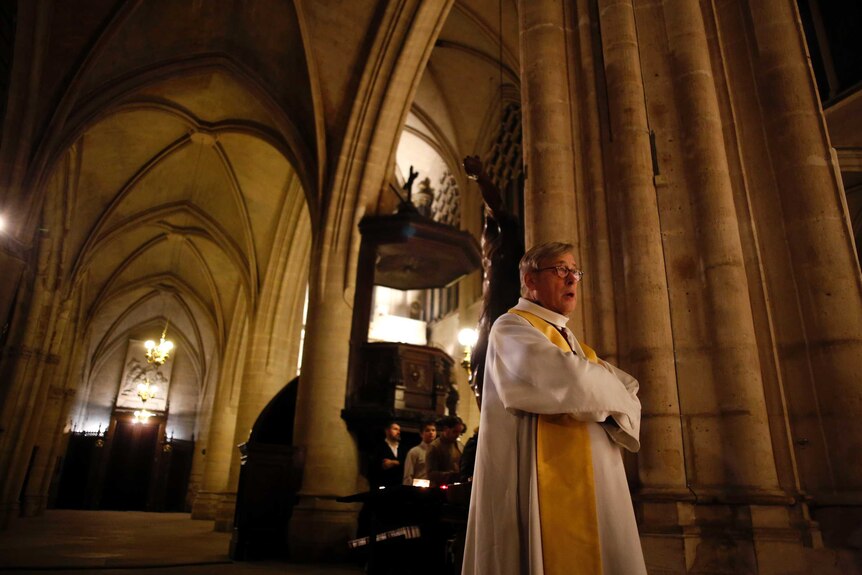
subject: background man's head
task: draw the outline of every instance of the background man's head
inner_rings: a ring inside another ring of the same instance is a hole
[[[431,443],[435,439],[437,434],[436,425],[434,422],[428,422],[423,425],[421,432],[421,438],[424,443]]]
[[[466,428],[461,419],[455,416],[450,416],[442,419],[437,423],[438,434],[441,440],[447,442],[452,442],[456,441]]]
[[[386,439],[391,441],[400,442],[400,424],[392,422],[388,425],[385,431],[386,435]]]
[[[556,242],[549,242],[535,246],[526,252],[519,264],[522,296],[554,312],[568,316],[575,309],[577,301],[577,285],[580,280],[580,272],[574,258],[574,246],[568,243]]]

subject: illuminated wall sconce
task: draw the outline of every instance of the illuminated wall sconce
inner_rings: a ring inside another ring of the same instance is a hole
[[[472,383],[471,361],[470,360],[472,349],[476,344],[478,337],[478,333],[475,329],[469,328],[460,329],[458,336],[458,340],[463,349],[463,357],[460,365],[466,372],[468,380],[468,383]]]
[[[162,442],[162,451],[165,453],[171,453],[173,450],[173,432],[172,430],[169,438],[166,434]]]
[[[96,433],[95,448],[103,448],[105,443],[104,440],[105,432],[103,432],[101,428],[101,424],[100,423]]]

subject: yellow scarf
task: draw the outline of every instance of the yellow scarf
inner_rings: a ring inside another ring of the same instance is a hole
[[[600,575],[602,571],[590,438],[586,423],[577,421],[568,415],[539,415],[536,441],[538,492],[544,571],[545,575]],[[569,345],[555,326],[531,313],[511,308],[508,312],[521,316],[542,333],[554,344],[565,351],[572,351]],[[596,363],[598,358],[592,349],[582,344],[582,348],[589,361]]]

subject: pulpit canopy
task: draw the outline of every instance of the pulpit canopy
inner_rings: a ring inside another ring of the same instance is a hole
[[[375,246],[375,266],[373,284],[405,291],[445,287],[481,266],[481,255],[478,243],[468,232],[431,220],[409,209],[390,215],[364,217],[359,225],[364,244]]]

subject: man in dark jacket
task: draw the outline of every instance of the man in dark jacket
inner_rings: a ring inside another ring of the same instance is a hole
[[[406,456],[406,449],[400,448],[400,427],[398,423],[392,422],[386,427],[384,440],[375,448],[369,461],[368,474],[369,483],[372,489],[376,489],[382,486],[388,487],[402,484],[404,464]]]

